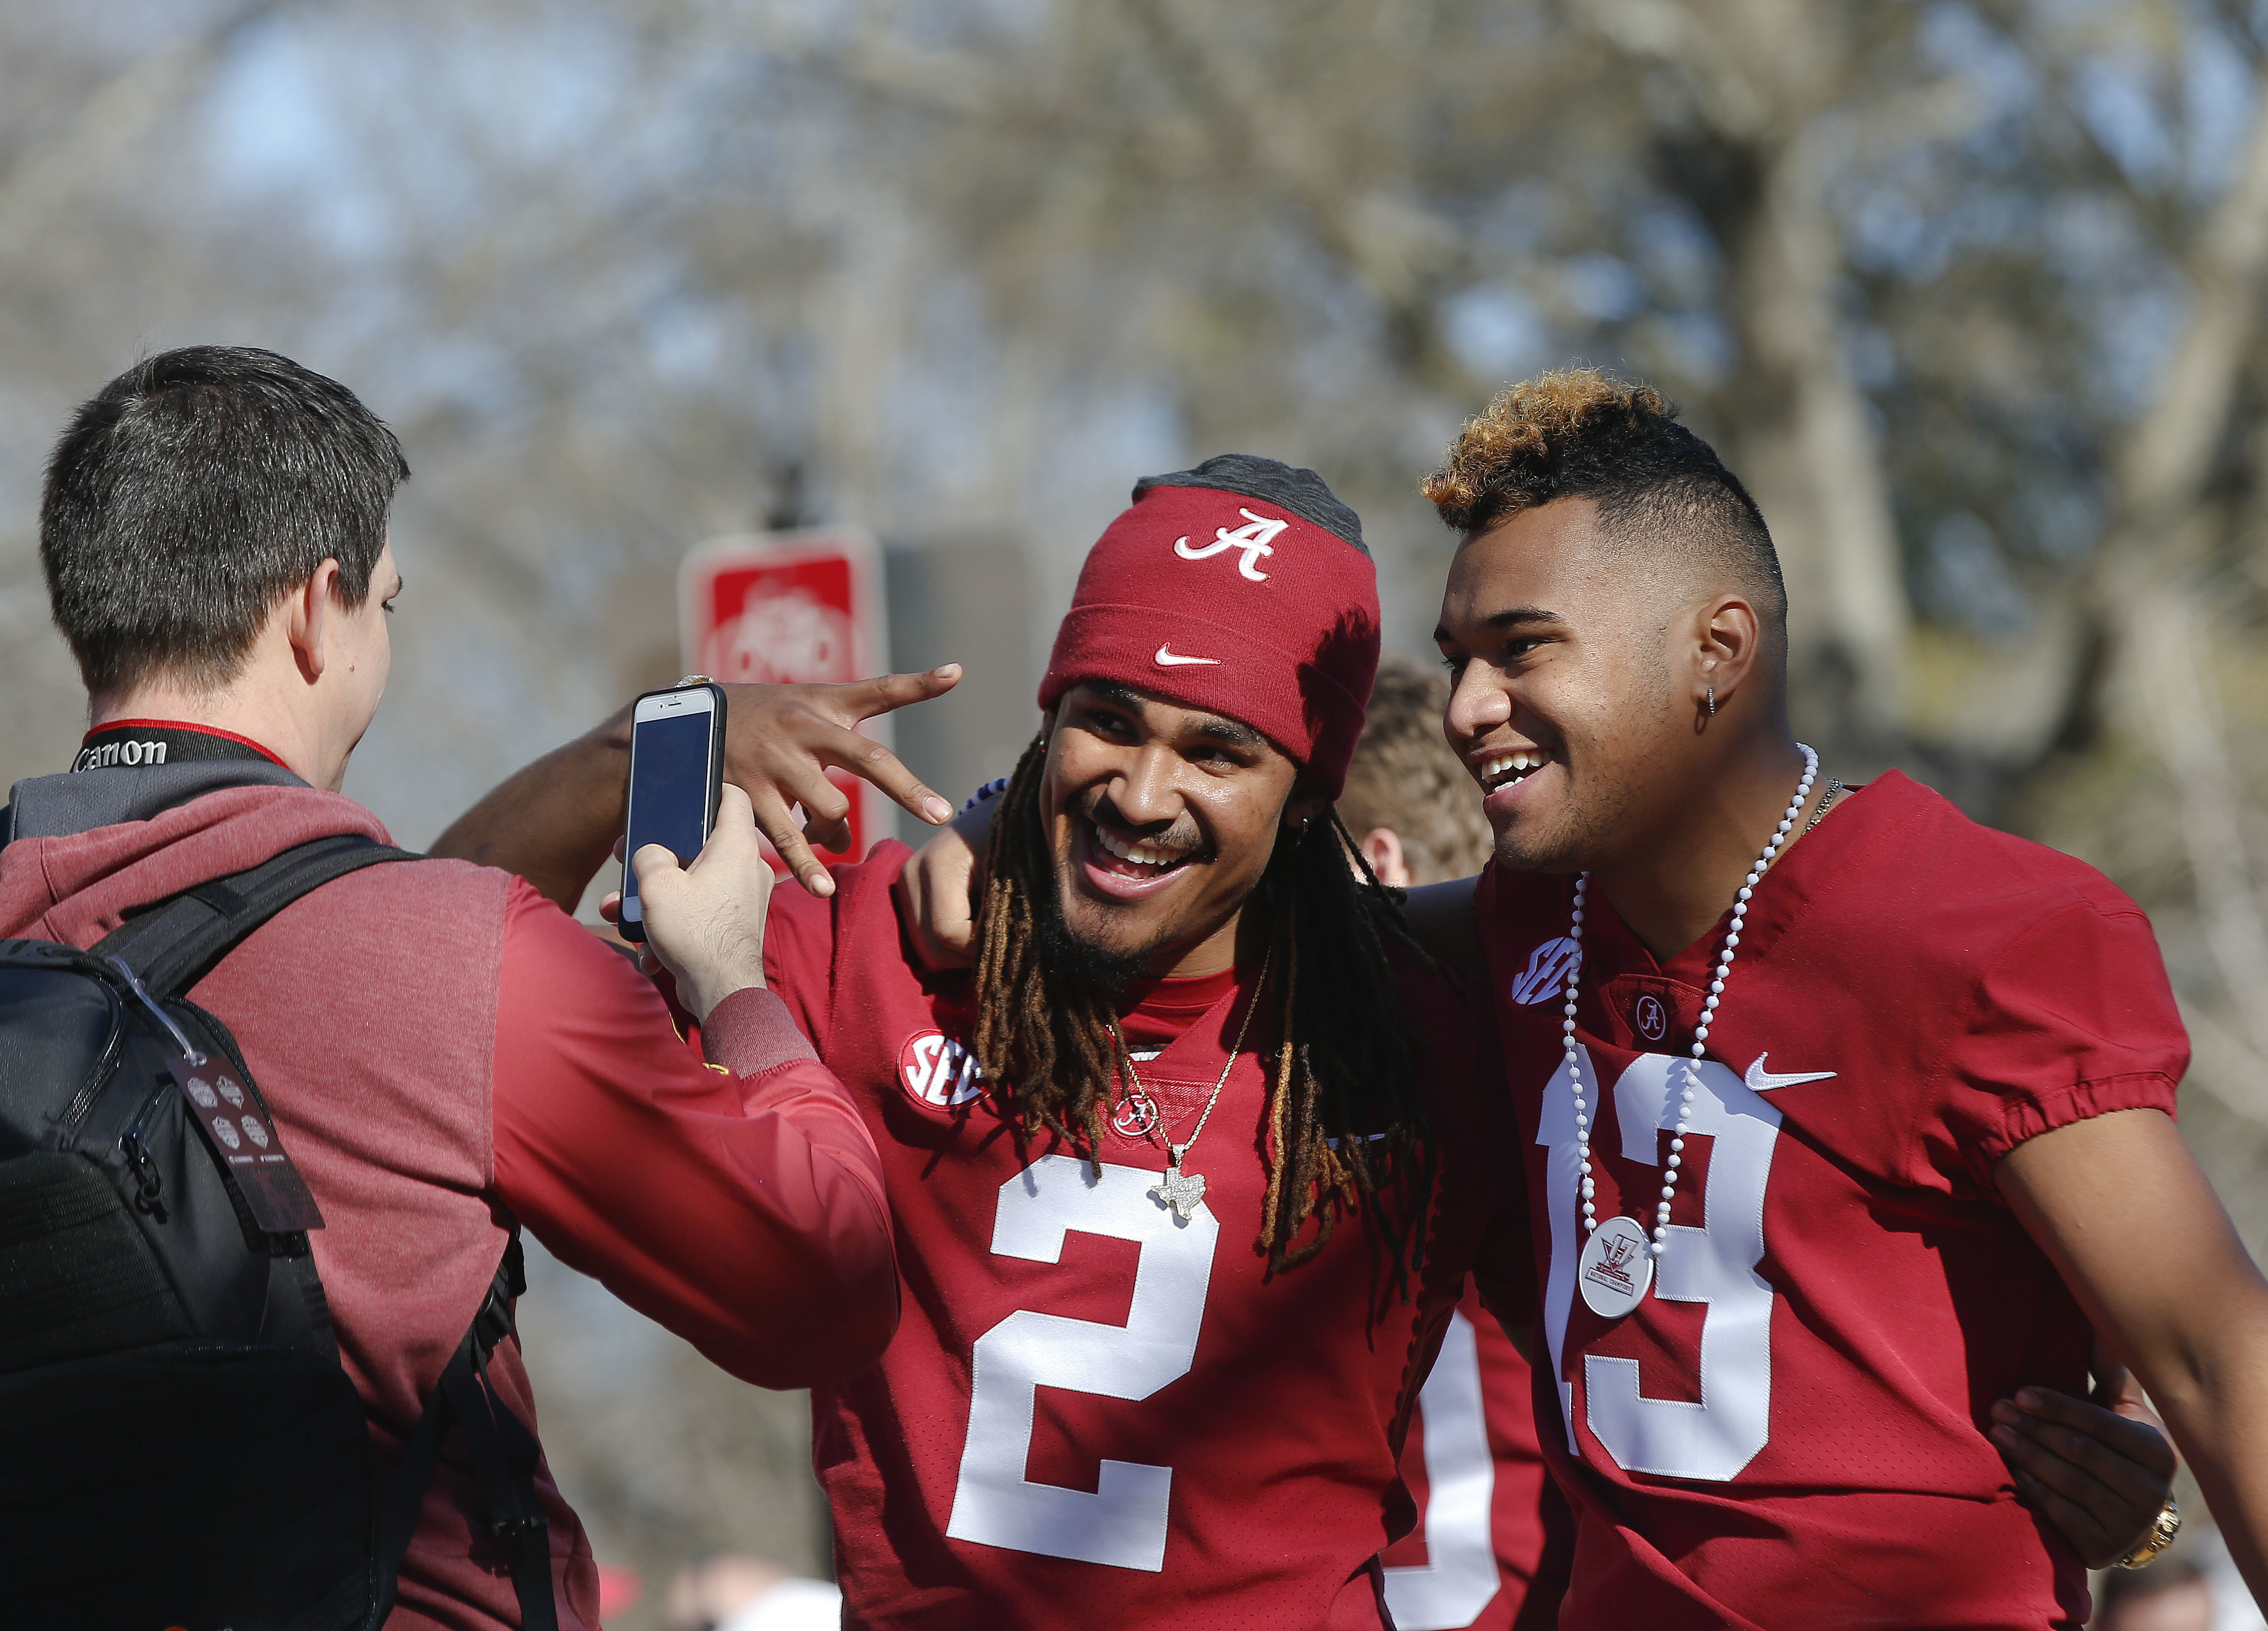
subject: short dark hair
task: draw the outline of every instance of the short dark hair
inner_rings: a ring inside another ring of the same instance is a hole
[[[1553,371],[1507,388],[1467,424],[1440,467],[1423,481],[1422,490],[1450,528],[1471,537],[1509,516],[1564,498],[1588,498],[1597,504],[1601,525],[1611,538],[1677,547],[1724,565],[1757,601],[1757,610],[1770,626],[1785,628],[1787,599],[1777,554],[1762,515],[1748,491],[1707,443],[1678,421],[1678,409],[1650,386],[1626,384],[1596,368]]]
[[[1359,841],[1371,829],[1389,828],[1401,839],[1407,864],[1417,883],[1428,884],[1472,875],[1486,865],[1492,853],[1493,835],[1481,805],[1481,789],[1444,738],[1443,721],[1451,691],[1442,671],[1396,654],[1381,658],[1366,716],[1336,808],[1348,830]]]
[[[275,604],[331,558],[339,562],[338,595],[350,608],[363,604],[387,537],[387,516],[395,488],[410,474],[395,436],[344,386],[269,350],[202,345],[168,351],[137,363],[77,409],[48,465],[40,515],[40,554],[55,621],[71,648],[91,694],[114,694],[168,672],[194,686],[218,687],[233,679]]]

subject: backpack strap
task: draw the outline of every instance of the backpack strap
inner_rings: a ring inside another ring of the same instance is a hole
[[[140,912],[85,953],[96,962],[114,957],[139,979],[144,991],[157,1003],[178,1002],[247,937],[287,907],[328,882],[374,863],[419,857],[358,834],[333,834],[297,845],[250,869],[200,884]],[[276,1237],[272,1250],[297,1281],[314,1326],[327,1343],[335,1341],[327,1298],[305,1236]],[[223,1173],[251,1245],[256,1243],[255,1225],[233,1179]]]
[[[462,1425],[492,1532],[510,1546],[523,1631],[558,1631],[547,1526],[533,1481],[541,1452],[534,1434],[495,1396],[485,1372],[493,1348],[514,1329],[512,1301],[526,1289],[519,1225],[513,1219],[504,1253],[485,1297],[410,1435],[390,1488],[380,1489],[373,1539],[378,1591],[370,1631],[383,1626],[395,1605],[400,1565],[411,1540],[451,1419]],[[199,885],[134,917],[90,951],[96,959],[118,957],[136,970],[146,988],[160,1000],[178,997],[208,974],[236,945],[283,909],[328,882],[370,865],[422,857],[357,834],[338,834],[297,845],[256,867]]]
[[[482,1305],[448,1363],[405,1445],[387,1506],[378,1515],[377,1561],[381,1584],[372,1627],[383,1626],[395,1604],[401,1563],[412,1539],[452,1418],[462,1428],[491,1533],[509,1547],[523,1631],[558,1631],[547,1521],[534,1489],[534,1475],[541,1454],[536,1436],[496,1395],[485,1372],[492,1349],[514,1329],[512,1302],[526,1288],[518,1221],[512,1220],[506,1249]]]
[[[513,1219],[505,1251],[481,1305],[409,1437],[391,1488],[382,1490],[374,1520],[378,1596],[370,1627],[382,1627],[396,1602],[400,1564],[410,1543],[451,1419],[462,1426],[492,1533],[510,1546],[523,1631],[558,1631],[548,1528],[533,1482],[541,1451],[535,1436],[495,1394],[485,1372],[493,1348],[514,1329],[512,1302],[526,1289],[519,1225]],[[136,970],[146,989],[161,999],[177,997],[197,983],[238,944],[288,906],[329,881],[372,864],[421,858],[359,834],[323,837],[284,851],[258,867],[201,884],[137,915],[92,949],[93,957],[119,957]]]
[[[359,834],[336,834],[313,840],[284,851],[258,866],[196,885],[138,915],[90,950],[94,958],[119,957],[133,967],[151,993],[161,1000],[180,995],[201,981],[232,949],[279,912],[323,884],[374,863],[422,858]]]

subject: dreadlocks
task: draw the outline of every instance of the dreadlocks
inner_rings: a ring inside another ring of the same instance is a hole
[[[1295,837],[1280,838],[1253,905],[1270,913],[1284,1020],[1266,1113],[1267,1184],[1259,1242],[1276,1272],[1295,1267],[1324,1248],[1345,1209],[1360,1209],[1381,1235],[1398,1289],[1421,1263],[1434,1158],[1423,1136],[1416,1038],[1399,1002],[1386,946],[1390,938],[1422,957],[1403,926],[1398,905],[1363,862],[1331,810]],[[990,831],[978,935],[976,1054],[1003,1108],[1030,1138],[1051,1131],[1099,1164],[1105,1119],[1128,1065],[1115,1037],[1109,997],[1041,955],[1040,914],[1057,910],[1051,845],[1041,809],[1048,740],[1043,731],[1021,756]],[[1405,1187],[1401,1206],[1388,1200],[1398,1183]]]

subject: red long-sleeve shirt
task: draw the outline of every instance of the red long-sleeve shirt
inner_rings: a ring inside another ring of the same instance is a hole
[[[772,992],[753,988],[725,999],[702,1032],[707,1069],[682,1049],[665,1047],[670,1020],[652,984],[522,880],[512,879],[498,983],[494,1112],[494,1188],[532,1233],[563,1260],[603,1282],[628,1304],[690,1341],[715,1363],[742,1379],[772,1388],[800,1386],[858,1368],[879,1355],[895,1325],[895,1288],[881,1174],[873,1139],[843,1091]],[[887,1295],[843,1296],[871,1281]]]

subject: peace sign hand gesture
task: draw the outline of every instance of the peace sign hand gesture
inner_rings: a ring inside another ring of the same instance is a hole
[[[725,685],[728,702],[725,779],[747,792],[757,827],[806,890],[821,898],[833,893],[833,880],[812,848],[847,848],[849,798],[825,775],[828,768],[847,771],[870,782],[910,813],[933,827],[951,822],[954,807],[917,779],[888,749],[854,730],[858,723],[944,694],[961,678],[961,666],[954,663],[923,673],[893,674],[843,684]],[[792,807],[799,804],[805,815],[798,826]]]
[[[847,842],[848,798],[826,776],[830,768],[858,775],[925,823],[939,827],[952,820],[953,806],[920,782],[888,749],[855,731],[859,722],[945,694],[961,678],[959,664],[919,673],[887,675],[845,684],[729,686],[725,779],[747,793],[755,824],[806,889],[821,898],[833,893],[834,882],[811,845]],[[628,779],[631,709],[627,705],[604,724],[533,763],[497,786],[443,833],[430,852],[517,872],[571,914],[621,835]],[[799,826],[792,814],[799,804],[806,814]]]

